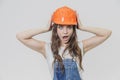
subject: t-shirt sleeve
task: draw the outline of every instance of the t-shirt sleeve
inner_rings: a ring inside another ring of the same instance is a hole
[[[83,43],[82,41],[79,41],[78,44],[81,50],[82,55],[84,56],[84,54]]]

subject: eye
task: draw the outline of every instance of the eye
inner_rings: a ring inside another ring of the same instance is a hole
[[[61,31],[63,28],[63,26],[59,25],[58,26],[58,27]]]
[[[72,25],[68,25],[67,27],[68,29],[72,29],[74,27]]]

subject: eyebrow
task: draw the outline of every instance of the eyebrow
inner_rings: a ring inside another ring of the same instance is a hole
[[[62,26],[75,26],[73,25],[64,25],[58,24],[59,27],[59,25]]]

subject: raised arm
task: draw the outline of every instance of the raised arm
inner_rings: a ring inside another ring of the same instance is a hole
[[[97,46],[109,38],[112,32],[111,30],[101,28],[95,27],[81,27],[80,30],[89,32],[95,34],[95,36],[93,36],[87,39],[83,40],[82,40],[84,48],[84,53],[85,53],[91,49]]]
[[[26,46],[38,52],[42,53],[42,54],[46,59],[45,52],[45,42],[43,41],[37,40],[33,38],[32,37],[39,34],[47,32],[51,30],[51,24],[50,27],[40,28],[33,29],[29,29],[24,31],[19,32],[16,34],[16,38]]]
[[[88,26],[86,27],[82,25],[80,20],[77,14],[78,23],[79,27],[78,25],[78,29],[84,31],[89,32],[95,34],[95,36],[93,36],[87,39],[83,40],[82,39],[83,44],[83,48],[84,52],[85,53],[95,47],[99,45],[109,38],[112,32],[111,30],[98,27],[90,27]]]

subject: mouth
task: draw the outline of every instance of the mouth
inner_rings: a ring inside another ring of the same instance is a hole
[[[67,41],[69,38],[69,36],[63,36],[63,38],[62,36],[63,40]]]

